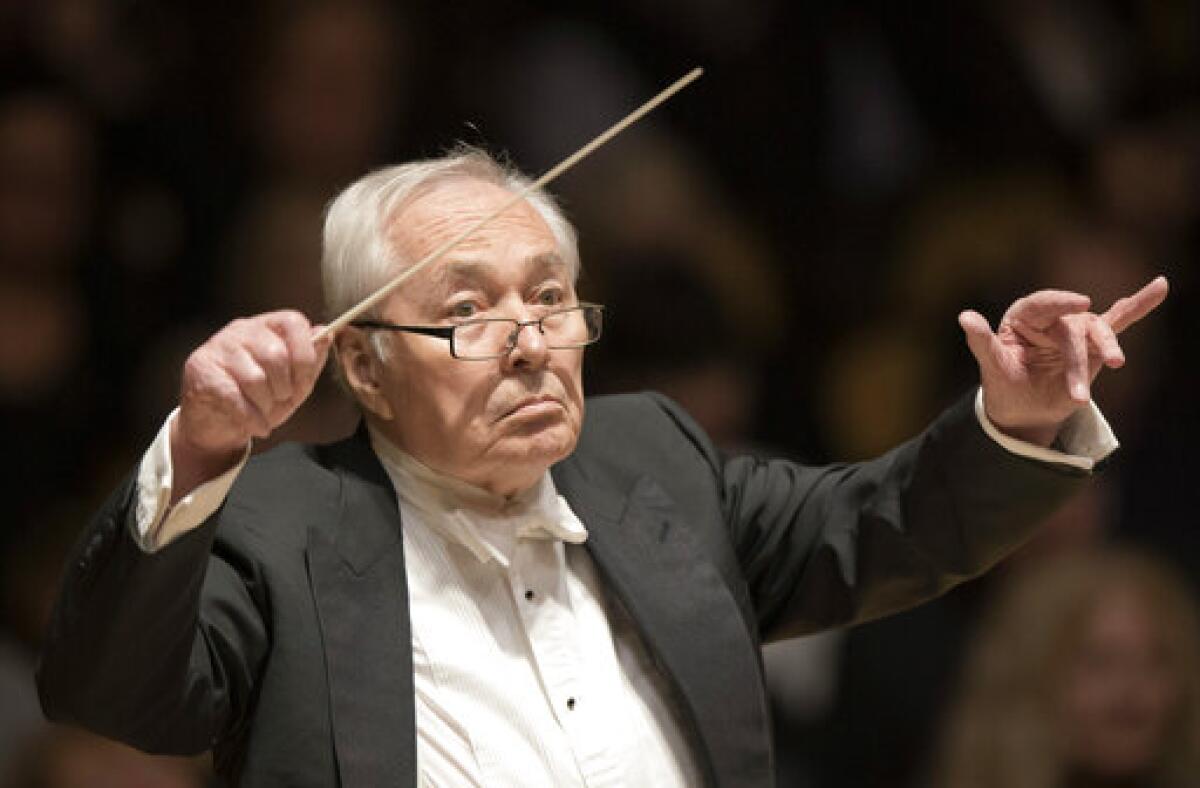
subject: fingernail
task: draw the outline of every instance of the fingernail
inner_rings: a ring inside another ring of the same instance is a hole
[[[1082,384],[1075,384],[1072,389],[1072,394],[1075,400],[1082,402],[1088,400],[1089,398],[1087,387]]]

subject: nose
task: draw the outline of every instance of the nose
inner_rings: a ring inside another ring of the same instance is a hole
[[[537,321],[525,321],[518,324],[515,330],[515,336],[513,348],[505,358],[507,364],[514,369],[538,369],[546,365],[549,355],[546,339],[539,326]]]

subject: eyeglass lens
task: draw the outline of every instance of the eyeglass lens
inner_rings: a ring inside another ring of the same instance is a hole
[[[518,323],[512,320],[482,320],[458,325],[455,329],[454,338],[456,354],[462,357],[486,357],[502,355],[510,350],[516,339]],[[553,348],[579,347],[594,341],[599,335],[599,310],[585,307],[548,314],[541,321],[541,328],[548,347]]]

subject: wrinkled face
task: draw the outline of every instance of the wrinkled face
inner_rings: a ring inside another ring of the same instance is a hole
[[[582,423],[581,349],[549,349],[535,325],[521,328],[516,346],[506,357],[483,361],[454,359],[447,340],[408,333],[392,333],[390,358],[377,370],[382,407],[375,409],[374,422],[397,445],[432,468],[506,496],[534,484],[548,467],[573,451]],[[548,226],[528,203],[522,202],[504,213],[405,284],[383,304],[381,319],[401,325],[451,325],[469,318],[492,317],[532,320],[555,308],[577,304],[573,283]],[[511,198],[511,192],[479,180],[457,179],[438,184],[398,212],[392,223],[392,239],[403,260],[412,264]]]
[[[1175,669],[1154,616],[1140,597],[1128,591],[1115,590],[1094,609],[1075,654],[1070,655],[1060,697],[1063,729],[1068,732],[1068,758],[1077,770],[1097,777],[1122,778],[1144,774],[1162,754],[1172,717],[1178,708],[1180,691]]]

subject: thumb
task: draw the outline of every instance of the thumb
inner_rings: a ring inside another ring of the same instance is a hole
[[[328,352],[333,343],[333,333],[328,331],[328,326],[316,324],[311,327],[310,338],[313,344],[315,350],[319,357],[323,358]]]
[[[958,321],[964,332],[968,347],[982,369],[990,368],[994,362],[992,344],[995,337],[986,319],[975,310],[965,310],[959,314]]]
[[[331,335],[322,333],[323,325],[312,325],[310,329],[309,337],[313,347],[313,358],[301,367],[304,380],[307,385],[301,400],[306,399],[319,378],[327,362],[333,342]]]

